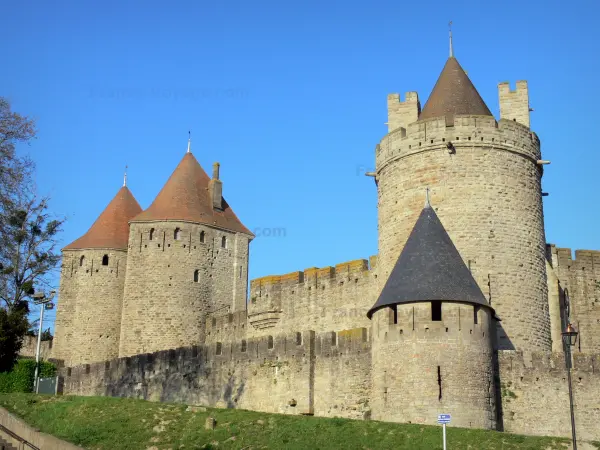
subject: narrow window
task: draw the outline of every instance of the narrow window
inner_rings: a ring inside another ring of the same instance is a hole
[[[441,321],[442,319],[442,302],[440,301],[432,301],[431,303],[432,321]]]
[[[332,332],[331,335],[331,345],[333,346],[337,346],[337,334],[336,332]]]
[[[109,258],[107,254],[105,254],[102,259],[102,265],[104,266],[108,266],[109,262]]]
[[[302,345],[302,334],[299,332],[297,332],[296,335],[296,345]]]
[[[241,265],[239,268],[239,278],[242,279],[243,269]]]
[[[174,239],[176,240],[180,240],[180,228],[175,228],[174,233]]]
[[[479,306],[474,306],[474,324],[478,324],[478,318]]]
[[[196,284],[199,280],[199,271],[197,268],[194,272],[194,282],[196,282]]]
[[[268,347],[269,349],[273,349],[274,345],[273,338],[272,336],[268,336]]]
[[[149,240],[153,240],[154,233],[155,229],[153,228],[151,228],[149,234]]]
[[[219,342],[217,342],[216,345],[216,355],[221,355],[222,353],[222,344]]]
[[[397,305],[393,305],[390,307],[389,316],[389,323],[392,324],[396,324],[398,323],[397,316]]]
[[[437,379],[439,390],[439,395],[438,400],[441,401],[442,397],[442,384],[441,371],[441,367],[439,366],[437,366]]]
[[[247,342],[246,340],[242,340],[241,343],[241,352],[246,352],[247,350]]]
[[[205,243],[205,233],[206,232],[202,231],[200,233],[200,243]]]
[[[85,257],[83,256],[80,257],[79,265],[80,267],[83,266],[85,259]]]
[[[226,236],[223,236],[221,242],[221,247],[223,248],[227,248],[227,240]]]

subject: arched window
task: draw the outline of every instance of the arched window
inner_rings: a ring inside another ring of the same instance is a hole
[[[181,232],[180,228],[176,228],[174,231],[174,239],[176,240],[180,240],[180,234],[181,236],[180,230]]]
[[[221,242],[221,247],[223,248],[227,248],[227,237],[225,236],[223,236]]]
[[[197,268],[194,272],[194,282],[196,282],[196,284],[199,280],[199,271]]]
[[[149,240],[153,240],[153,237],[155,229],[153,228],[151,228],[149,234]]]
[[[80,267],[83,266],[85,260],[85,256],[81,256],[80,258],[79,265]]]
[[[104,266],[108,266],[109,262],[109,256],[106,254],[105,254],[102,259],[102,265]]]
[[[200,241],[201,243],[205,243],[205,233],[206,232],[202,231],[200,233]]]

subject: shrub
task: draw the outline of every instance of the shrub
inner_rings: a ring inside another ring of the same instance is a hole
[[[13,392],[19,392],[28,393],[33,392],[35,368],[35,360],[29,359],[20,359],[11,372],[0,373],[0,392],[4,393]],[[40,364],[40,377],[51,377],[56,375],[56,367],[52,363],[41,361]]]

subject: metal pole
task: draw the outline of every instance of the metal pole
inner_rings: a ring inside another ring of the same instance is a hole
[[[38,377],[39,371],[39,360],[40,354],[41,338],[43,322],[44,310],[45,304],[40,302],[40,319],[38,333],[37,341],[36,358],[36,362],[34,376],[34,390],[37,394]]]
[[[570,344],[566,342],[566,348],[568,349],[566,353],[567,363],[567,374],[569,393],[570,408],[571,422],[572,434],[573,446],[573,450],[577,450],[576,436],[575,421],[574,413],[573,396],[572,390],[571,369],[572,364],[571,363],[571,351]]]
[[[444,422],[443,427],[443,450],[446,450],[446,425]]]

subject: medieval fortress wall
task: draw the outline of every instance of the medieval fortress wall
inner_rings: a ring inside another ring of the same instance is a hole
[[[168,219],[130,222],[127,250],[83,249],[64,251],[53,358],[62,360],[65,392],[83,395],[113,395],[287,413],[435,424],[438,412],[451,412],[454,426],[500,429],[525,434],[570,435],[565,365],[561,333],[568,321],[577,325],[581,337],[574,351],[574,387],[578,433],[584,440],[600,437],[600,252],[567,249],[546,245],[541,184],[544,164],[537,135],[530,130],[527,82],[519,81],[514,91],[506,82],[499,85],[501,119],[479,114],[443,114],[423,120],[417,92],[388,96],[388,133],[375,148],[379,225],[379,254],[370,258],[251,280],[247,291],[250,235],[214,226],[211,222]],[[442,302],[419,300],[377,310],[370,321],[365,313],[376,302],[423,208],[426,186],[436,214],[487,301],[483,308],[460,298]]]

